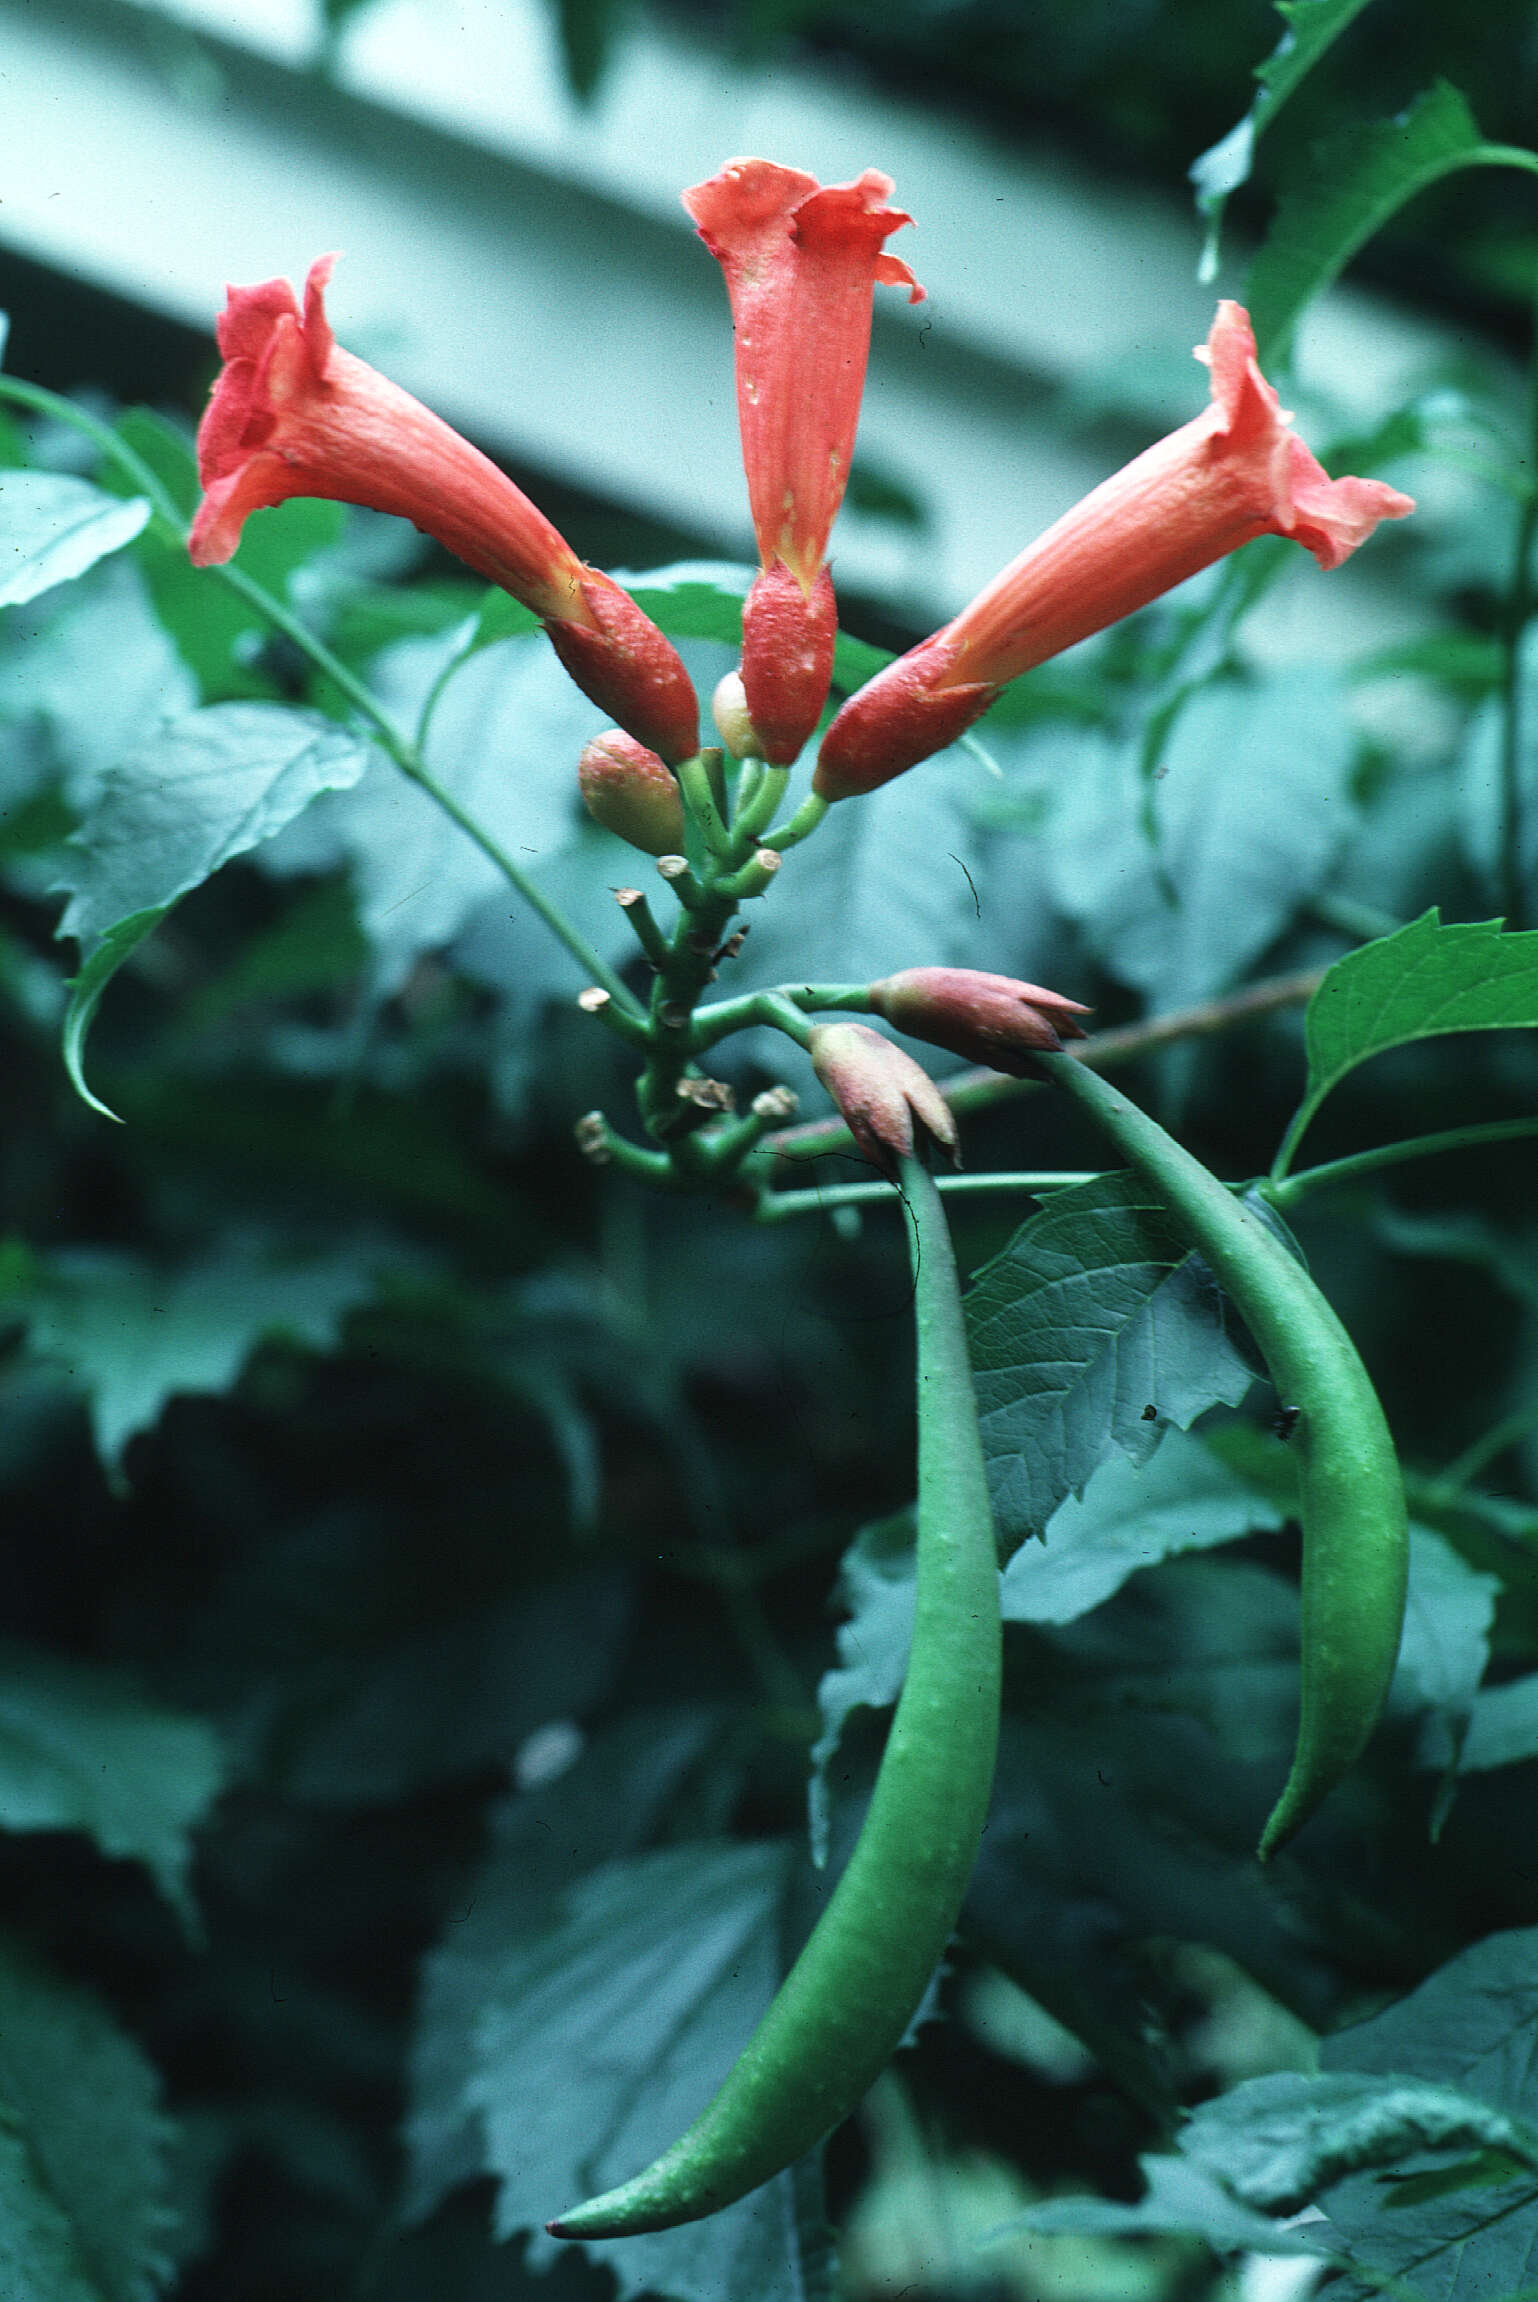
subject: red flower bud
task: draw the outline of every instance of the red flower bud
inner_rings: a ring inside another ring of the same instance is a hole
[[[672,644],[611,580],[586,566],[550,522],[497,466],[417,400],[335,343],[323,304],[334,258],[327,256],[309,269],[302,312],[286,280],[230,291],[217,334],[224,364],[198,431],[198,461],[204,496],[191,529],[190,556],[200,566],[226,562],[237,549],[245,519],[255,510],[305,495],[359,504],[404,517],[538,614],[568,671],[586,694],[667,758],[682,759],[698,748],[698,712],[691,684]]]
[[[941,967],[904,970],[869,986],[872,1009],[903,1032],[962,1056],[965,1060],[1017,1076],[1028,1074],[1030,1053],[1059,1050],[1062,1040],[1085,1036],[1075,1017],[1090,1012],[1083,1004],[1034,985],[990,973]]]
[[[841,1021],[812,1028],[809,1051],[815,1072],[837,1105],[858,1146],[877,1167],[895,1181],[899,1158],[915,1153],[915,1121],[960,1164],[955,1120],[936,1084],[915,1060],[868,1026]]]
[[[661,857],[678,850],[684,843],[684,812],[678,782],[660,757],[618,727],[587,743],[578,764],[578,781],[583,803],[593,820],[647,854]]]

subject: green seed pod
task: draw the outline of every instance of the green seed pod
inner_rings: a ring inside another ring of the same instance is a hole
[[[854,2109],[906,2032],[951,1933],[974,1866],[989,1805],[997,1746],[1001,1672],[1001,1630],[995,1537],[950,1239],[935,1182],[920,1162],[904,1158],[899,1177],[912,1215],[918,1372],[919,1456],[915,1615],[908,1669],[864,1825],[839,1883],[788,1977],[715,2098],[681,2137],[645,2173],[549,2223],[552,2235],[575,2239],[614,2237],[670,2228],[732,2204],[815,2146]]]

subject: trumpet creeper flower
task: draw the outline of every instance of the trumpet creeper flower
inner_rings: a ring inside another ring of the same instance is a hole
[[[953,621],[888,667],[844,704],[823,739],[814,786],[829,801],[869,791],[956,739],[993,701],[1001,687],[1030,668],[1126,616],[1260,534],[1298,540],[1327,571],[1343,563],[1384,519],[1402,518],[1415,509],[1412,499],[1380,481],[1354,477],[1332,480],[1302,441],[1259,368],[1249,316],[1236,302],[1223,301],[1199,358],[1211,367],[1210,407],[1101,484],[1006,567]]]
[[[564,666],[586,694],[646,746],[675,761],[698,748],[698,711],[693,689],[674,648],[618,585],[581,561],[552,524],[495,464],[412,396],[335,343],[323,304],[334,258],[326,255],[310,267],[301,309],[285,279],[231,290],[216,329],[224,364],[198,432],[199,471],[204,493],[190,533],[190,555],[198,566],[222,563],[234,555],[248,514],[295,497],[319,497],[366,505],[407,519],[538,614]]]
[[[778,765],[792,762],[817,723],[831,679],[837,612],[825,561],[829,533],[846,487],[867,363],[876,283],[906,285],[914,302],[925,294],[906,264],[885,252],[884,241],[912,218],[887,204],[894,185],[883,173],[868,169],[853,183],[823,187],[811,175],[763,160],[743,157],[683,195],[685,206],[724,271],[733,318],[740,433],[761,570],[745,605],[742,677],[760,754]]]

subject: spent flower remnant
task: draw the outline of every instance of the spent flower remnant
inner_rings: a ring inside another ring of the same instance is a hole
[[[734,325],[737,396],[742,447],[761,568],[744,608],[742,680],[760,755],[779,765],[793,762],[821,714],[831,679],[837,613],[825,558],[829,534],[847,483],[868,357],[875,284],[905,285],[914,303],[925,294],[906,265],[883,250],[886,238],[912,218],[888,204],[893,181],[874,169],[848,184],[821,187],[809,173],[743,157],[684,194],[684,204],[725,274]]]
[[[1101,484],[1006,567],[954,620],[881,672],[841,708],[822,742],[814,787],[828,801],[870,791],[956,739],[992,703],[1000,688],[1031,667],[1126,616],[1259,534],[1297,539],[1327,571],[1342,563],[1385,520],[1407,516],[1414,501],[1385,483],[1353,476],[1334,481],[1290,428],[1291,418],[1260,371],[1248,314],[1235,302],[1223,301],[1199,358],[1211,367],[1210,407]]]
[[[698,746],[698,709],[692,686],[673,646],[618,585],[580,560],[552,524],[496,465],[412,396],[335,343],[323,303],[334,259],[327,255],[310,267],[302,311],[285,279],[229,290],[217,337],[225,363],[200,426],[197,453],[204,496],[191,530],[190,555],[201,566],[230,559],[249,513],[298,496],[332,498],[404,516],[540,616],[557,654],[579,687],[641,742],[671,761],[688,757]]]
[[[1063,1040],[1085,1036],[1076,1018],[1091,1011],[1083,1004],[1042,987],[987,972],[934,966],[906,969],[868,986],[871,1009],[904,1033],[960,1055],[968,1061],[1016,1075],[1029,1074],[1031,1053],[1059,1051]]]
[[[815,1026],[810,1033],[809,1052],[815,1073],[836,1104],[859,1148],[890,1179],[896,1181],[900,1161],[915,1155],[915,1122],[960,1164],[956,1121],[936,1084],[913,1058],[873,1029],[857,1023],[839,1022]]]

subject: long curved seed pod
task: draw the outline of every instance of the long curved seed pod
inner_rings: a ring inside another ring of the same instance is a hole
[[[1258,1854],[1265,1859],[1292,1836],[1360,1755],[1382,1711],[1401,1639],[1408,1558],[1406,1507],[1398,1461],[1376,1393],[1348,1334],[1324,1296],[1275,1236],[1196,1159],[1118,1091],[1074,1057],[1047,1053],[1035,1059],[1053,1083],[1073,1095],[1160,1197],[1236,1304],[1266,1360],[1280,1399],[1297,1414],[1290,1441],[1297,1457],[1303,1538],[1301,1715],[1289,1778],[1262,1834]]]
[[[721,2209],[771,2178],[820,2141],[853,2110],[904,2036],[951,1933],[973,1868],[987,1813],[996,1756],[1001,1678],[1001,1634],[995,1536],[975,1409],[953,1252],[938,1192],[927,1168],[906,1157],[899,1172],[913,1220],[919,1443],[915,1620],[908,1668],[864,1825],[838,1885],[786,1980],[716,2096],[680,2139],[639,2176],[550,2222],[551,2234],[579,2240],[663,2230]]]

